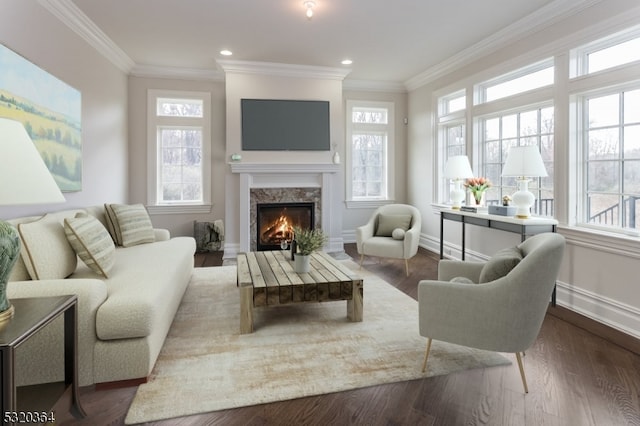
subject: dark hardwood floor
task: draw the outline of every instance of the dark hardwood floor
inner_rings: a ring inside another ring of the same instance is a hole
[[[471,370],[450,375],[377,386],[351,391],[199,415],[151,423],[157,425],[432,425],[640,425],[640,355],[611,342],[616,342],[632,349],[639,347],[637,341],[596,325],[590,320],[576,320],[579,327],[560,318],[576,319],[559,308],[550,308],[537,341],[526,353],[524,362],[530,393],[524,395],[516,363],[510,366]],[[136,391],[135,387],[96,391],[92,386],[81,389],[83,405],[89,417],[80,422],[67,415],[58,415],[58,425],[121,425]],[[419,254],[410,261],[411,274],[406,278],[403,261],[365,258],[364,267],[416,299],[418,280],[436,278],[438,256],[420,248]],[[196,255],[196,267],[221,265],[221,254],[216,253],[209,255]],[[346,244],[346,252],[358,261],[354,244]],[[586,330],[592,326],[601,337]]]

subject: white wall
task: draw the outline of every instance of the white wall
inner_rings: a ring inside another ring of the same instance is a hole
[[[127,202],[128,169],[127,134],[127,76],[35,1],[13,0],[2,0],[0,7],[0,42],[7,47],[81,92],[82,102],[83,183],[81,192],[65,193],[66,203],[47,206],[0,207],[0,218],[4,219],[102,203],[108,200],[119,202]]]
[[[524,65],[556,55],[566,61],[566,49],[640,23],[640,8],[635,0],[612,0],[597,3],[585,10],[508,46],[409,92],[409,171],[409,200],[423,211],[422,245],[437,251],[440,231],[439,211],[436,207],[434,173],[424,167],[435,162],[436,134],[433,121],[435,112],[436,93],[445,89],[463,88],[468,81],[496,76]],[[571,227],[569,213],[573,209],[568,205],[573,189],[565,182],[570,162],[566,149],[569,132],[567,122],[560,117],[567,117],[568,102],[556,101],[557,128],[556,133],[556,174],[555,197],[557,201],[557,218],[561,224],[559,230],[567,239],[567,247],[558,283],[558,304],[583,314],[634,336],[640,338],[640,281],[636,278],[640,258],[640,239],[624,237],[605,237]],[[466,240],[471,257],[483,258],[508,245],[519,243],[519,235],[468,226]],[[454,256],[458,254],[461,240],[460,224],[445,223],[445,246]],[[419,182],[430,182],[420,186]]]
[[[367,101],[390,102],[394,104],[395,121],[394,148],[394,163],[391,168],[394,184],[394,203],[406,203],[407,199],[408,177],[406,172],[407,156],[407,131],[408,125],[403,122],[408,117],[407,106],[407,92],[401,92],[365,91],[345,90],[343,94],[344,108],[346,112],[346,101]],[[368,221],[376,207],[349,207],[343,202],[343,235],[345,242],[355,242],[355,229]],[[345,150],[340,153],[342,160],[347,158]],[[344,182],[345,190],[348,182]],[[342,116],[343,122],[347,116]],[[345,168],[351,165],[345,164]]]
[[[224,218],[225,200],[224,180],[227,167],[225,157],[226,148],[225,143],[225,86],[223,81],[192,81],[176,79],[135,77],[131,76],[129,80],[129,129],[130,181],[129,198],[132,203],[147,203],[147,93],[149,89],[155,89],[209,92],[211,96],[211,156],[209,160],[211,164],[211,177],[212,181],[211,190],[212,210],[207,214],[151,214],[152,221],[154,226],[167,229],[175,236],[193,236],[193,220],[210,222]]]

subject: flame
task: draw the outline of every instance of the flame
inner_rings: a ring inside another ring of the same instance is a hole
[[[284,240],[291,241],[293,237],[293,226],[290,222],[289,218],[285,215],[281,215],[278,219],[267,225],[262,232],[262,241],[267,242],[279,243]]]

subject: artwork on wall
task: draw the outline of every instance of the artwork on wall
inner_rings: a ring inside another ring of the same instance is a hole
[[[20,121],[25,128],[62,191],[80,191],[82,187],[81,103],[81,93],[11,50],[0,44],[0,116]]]

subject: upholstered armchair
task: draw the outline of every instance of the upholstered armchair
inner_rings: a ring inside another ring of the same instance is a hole
[[[453,260],[440,260],[437,281],[425,280],[419,282],[418,290],[419,310],[419,334],[428,338],[423,367],[425,372],[432,339],[490,351],[515,353],[525,393],[529,392],[520,354],[533,344],[540,330],[558,274],[565,246],[565,237],[555,233],[543,233],[529,238],[517,246],[500,251],[486,262],[465,262]]]
[[[409,276],[409,269],[408,260],[417,253],[421,229],[421,216],[419,210],[411,205],[401,204],[389,204],[376,209],[367,223],[356,229],[356,236],[357,250],[360,255],[360,267],[365,255],[371,256],[401,259],[405,260],[406,275]]]

